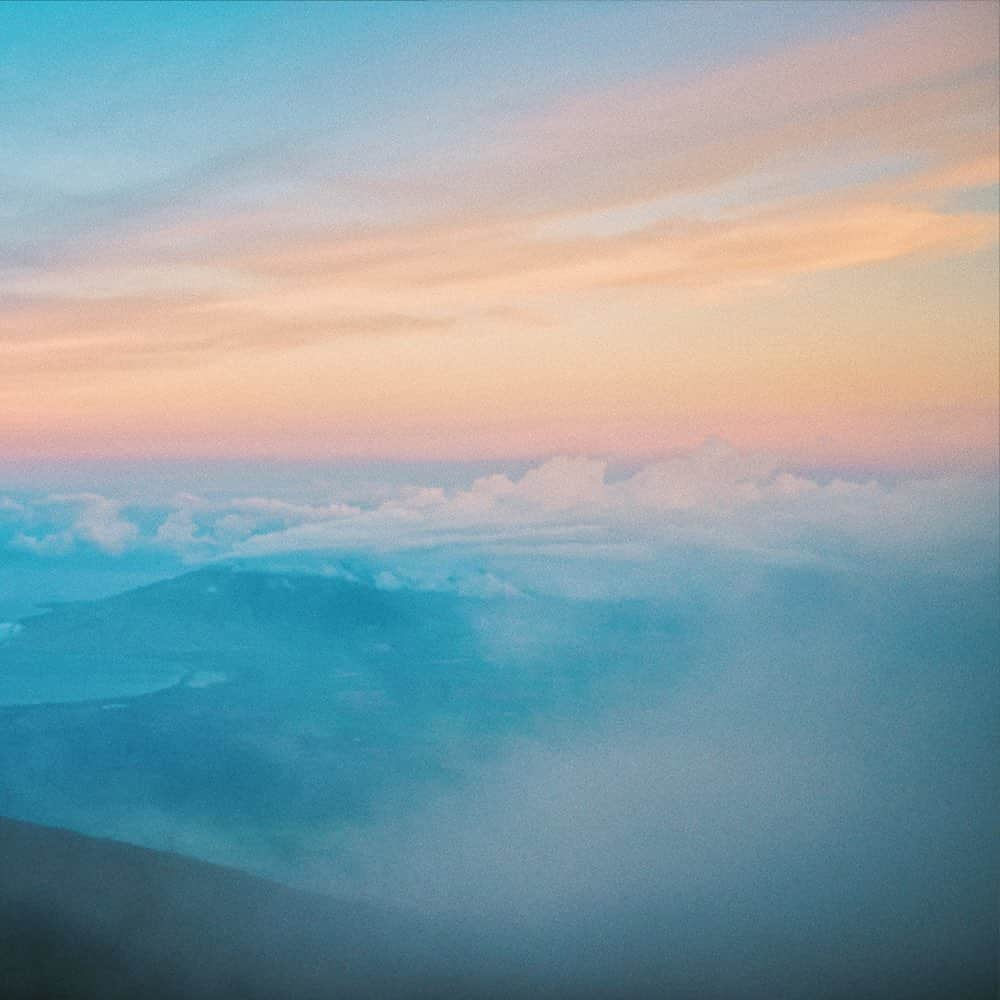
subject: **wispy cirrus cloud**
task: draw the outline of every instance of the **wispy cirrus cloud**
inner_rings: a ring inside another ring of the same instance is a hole
[[[52,247],[43,267],[50,294],[40,294],[38,269],[10,267],[0,277],[7,294],[0,310],[14,368],[102,366],[147,366],[241,350],[255,352],[342,336],[466,329],[484,311],[516,324],[540,298],[560,313],[559,298],[578,291],[646,286],[678,289],[782,283],[804,274],[875,264],[914,254],[962,254],[995,241],[995,221],[988,214],[952,212],[946,200],[955,190],[996,183],[996,27],[987,4],[908,7],[854,35],[794,46],[767,56],[679,78],[668,74],[560,99],[531,115],[485,123],[475,139],[445,159],[426,151],[415,155],[398,181],[387,164],[378,183],[359,184],[346,167],[332,167],[321,135],[296,144],[296,156],[267,148],[221,160],[151,200],[134,199],[110,240],[104,222]],[[820,163],[825,165],[821,191],[808,193]],[[886,157],[894,161],[891,179],[879,177]],[[165,272],[176,287],[155,287]]]
[[[8,373],[78,371],[192,364],[201,358],[232,350],[255,352],[298,347],[345,336],[448,331],[454,318],[356,310],[298,310],[287,295],[272,296],[270,310],[262,311],[253,300],[246,301],[232,295],[179,293],[171,295],[98,297],[60,296],[9,301],[0,307],[4,328],[0,335]],[[288,308],[275,317],[275,309],[287,301]]]

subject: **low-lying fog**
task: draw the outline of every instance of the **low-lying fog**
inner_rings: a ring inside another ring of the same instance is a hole
[[[110,703],[3,710],[4,812],[230,863],[341,897],[358,897],[450,927],[457,958],[506,988],[577,995],[765,997],[979,995],[995,972],[998,871],[998,583],[995,506],[988,483],[841,484],[777,478],[709,454],[680,469],[645,470],[617,482],[581,465],[544,466],[516,481],[494,475],[463,493],[412,493],[362,510],[299,511],[223,547],[217,521],[233,511],[194,512],[182,545],[204,534],[208,570],[95,604],[54,609],[0,635],[0,671],[44,671],[74,646],[106,652],[105,670],[127,685],[152,664],[182,664],[177,687],[134,700],[123,687]]]

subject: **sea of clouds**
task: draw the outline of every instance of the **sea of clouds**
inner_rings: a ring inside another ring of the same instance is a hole
[[[1000,694],[1000,522],[996,473],[874,478],[811,474],[711,441],[695,452],[629,469],[597,458],[561,457],[514,470],[380,477],[376,469],[338,481],[316,472],[257,491],[253,478],[181,491],[120,480],[113,491],[0,489],[0,602],[90,596],[219,561],[353,578],[385,589],[420,588],[543,604],[548,595],[586,600],[632,598],[670,607],[696,641],[682,676],[663,670],[670,683],[621,688],[602,710],[512,738],[502,754],[479,765],[457,786],[430,791],[418,809],[376,817],[358,831],[330,831],[337,852],[318,849],[299,880],[339,894],[358,895],[450,922],[499,983],[562,984],[573,995],[631,996],[671,983],[679,996],[931,996],[983,988],[995,952]]]

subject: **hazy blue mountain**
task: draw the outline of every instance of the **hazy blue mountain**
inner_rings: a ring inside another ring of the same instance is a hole
[[[426,784],[459,782],[468,767],[513,738],[588,712],[614,684],[659,669],[671,643],[679,664],[683,646],[679,627],[666,611],[635,602],[572,602],[546,598],[486,599],[400,589],[391,591],[343,579],[210,568],[102,600],[59,605],[25,621],[0,647],[0,776],[0,812],[257,866],[288,854],[284,877],[295,877],[296,855],[315,827],[326,837],[334,824],[362,822],[375,811],[418,800]]]
[[[327,894],[328,903],[168,857],[77,844],[8,826],[2,905],[20,957],[29,949],[107,978],[105,996],[133,982],[121,956],[132,941],[141,967],[166,962],[146,995],[198,994],[190,967],[213,968],[201,943],[217,888],[221,910],[252,914],[210,948],[231,987],[250,971],[272,996],[314,998],[314,984],[346,983],[345,970],[307,957],[346,941],[361,976],[406,971],[404,995],[729,998],[989,998],[995,986],[998,804],[995,787],[997,580],[894,568],[895,578],[798,566],[687,577],[669,601],[466,595],[387,586],[359,566],[334,576],[217,566],[95,601],[61,604],[6,628],[0,644],[0,814],[230,865]],[[386,979],[340,995],[393,995]],[[23,898],[43,899],[26,924]],[[288,955],[305,978],[288,980]]]

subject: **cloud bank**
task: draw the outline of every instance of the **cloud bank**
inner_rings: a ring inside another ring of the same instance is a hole
[[[93,492],[7,496],[0,510],[0,542],[9,552],[44,558],[94,557],[172,560],[187,565],[222,559],[282,563],[332,572],[338,563],[355,556],[369,557],[406,582],[408,563],[422,563],[425,584],[433,585],[431,565],[446,585],[447,568],[475,562],[483,572],[546,560],[656,569],[657,560],[690,550],[777,565],[846,564],[882,554],[960,571],[959,550],[981,564],[996,553],[997,484],[992,475],[899,479],[829,477],[788,470],[767,455],[742,453],[720,441],[710,441],[695,451],[622,472],[604,459],[560,456],[532,466],[519,475],[502,471],[478,476],[463,486],[423,484],[377,488],[367,497],[330,495],[324,502],[291,496],[177,494],[168,501],[139,497],[108,497]],[[525,573],[510,586],[523,590]]]

